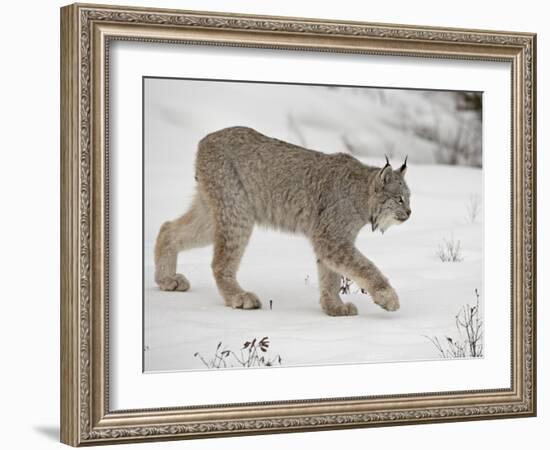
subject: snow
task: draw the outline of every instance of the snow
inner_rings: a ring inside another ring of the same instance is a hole
[[[359,309],[359,315],[354,317],[329,317],[324,314],[319,305],[315,260],[311,247],[305,238],[268,230],[256,229],[243,259],[238,278],[245,288],[258,294],[264,303],[261,310],[234,310],[225,306],[217,290],[210,270],[211,248],[197,249],[180,254],[178,270],[185,274],[191,282],[191,290],[187,292],[161,292],[153,283],[153,266],[147,266],[145,272],[145,367],[147,371],[205,369],[195,351],[206,357],[212,356],[219,341],[230,349],[238,350],[245,341],[266,336],[270,337],[271,345],[268,355],[281,355],[283,365],[300,365],[437,359],[438,355],[426,336],[456,336],[455,317],[462,305],[475,302],[474,289],[482,289],[482,228],[480,222],[470,223],[467,217],[467,204],[472,193],[480,194],[481,170],[461,167],[418,166],[412,165],[407,175],[411,190],[413,215],[405,224],[390,228],[384,235],[373,233],[366,226],[360,234],[356,245],[388,276],[400,297],[401,309],[393,313],[386,312],[374,304],[367,295],[355,292],[342,296],[345,301],[353,301]],[[452,237],[461,242],[463,261],[454,263],[440,261],[436,255],[438,245]],[[269,300],[273,301],[273,309],[269,310]]]
[[[191,281],[189,292],[161,292],[154,283],[152,249],[160,224],[183,213],[193,194],[193,166],[196,143],[205,134],[223,126],[238,124],[252,126],[267,134],[295,142],[305,138],[308,146],[325,152],[343,151],[340,135],[329,130],[358,130],[363,123],[362,139],[379,146],[386,134],[398,140],[406,133],[394,124],[388,111],[378,116],[372,125],[353,111],[357,110],[357,96],[337,89],[296,89],[296,95],[285,95],[285,105],[299,125],[299,135],[293,134],[288,117],[276,100],[282,93],[268,85],[260,85],[261,100],[270,100],[269,110],[260,113],[247,102],[235,102],[237,94],[221,83],[190,89],[173,80],[149,80],[146,85],[144,239],[144,368],[147,372],[207,369],[195,353],[199,352],[206,359],[212,357],[220,340],[223,348],[239,351],[245,341],[269,336],[268,358],[280,354],[283,366],[404,361],[439,359],[438,352],[426,336],[456,336],[455,317],[463,305],[475,303],[474,289],[479,289],[483,301],[482,270],[483,209],[474,223],[468,217],[468,206],[473,196],[482,199],[482,170],[473,167],[434,165],[406,147],[409,143],[405,138],[398,147],[411,155],[407,177],[411,193],[412,216],[405,224],[391,227],[385,234],[371,233],[369,225],[362,230],[356,243],[358,248],[377,265],[390,280],[400,298],[401,308],[394,313],[383,311],[353,285],[351,294],[342,295],[343,300],[355,302],[360,315],[351,317],[329,317],[323,313],[319,304],[315,258],[308,242],[304,237],[256,228],[243,258],[238,277],[243,288],[257,293],[264,305],[261,310],[234,310],[225,306],[216,288],[210,267],[212,247],[180,253],[177,269]],[[460,241],[463,260],[459,262],[441,262],[435,254],[445,238]],[[413,91],[414,98],[401,95],[398,109],[427,109],[421,94]],[[373,152],[359,158],[367,164],[383,165],[383,158]],[[385,120],[391,125],[381,131],[378,125]],[[405,92],[386,90],[387,97]],[[325,106],[332,97],[330,111]]]

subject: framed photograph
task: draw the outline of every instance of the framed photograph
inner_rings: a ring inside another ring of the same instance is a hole
[[[74,4],[61,9],[61,441],[72,446],[100,444],[531,416],[536,415],[536,173],[536,36],[531,33],[440,28],[219,13]]]

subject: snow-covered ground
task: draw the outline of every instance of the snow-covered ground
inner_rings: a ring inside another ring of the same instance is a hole
[[[299,143],[299,136],[292,138],[288,122],[277,123],[278,111],[262,114],[239,103],[233,110],[231,92],[212,96],[202,102],[200,89],[189,91],[187,97],[172,84],[164,85],[165,80],[154,80],[146,90],[144,261],[144,359],[146,371],[161,371],[206,369],[196,352],[207,359],[212,357],[220,340],[223,348],[239,351],[245,341],[268,336],[271,343],[267,356],[281,355],[282,366],[438,359],[438,352],[426,336],[456,336],[455,317],[463,305],[475,303],[475,288],[482,292],[482,209],[474,222],[470,221],[468,210],[472,198],[482,199],[482,170],[468,167],[410,163],[407,178],[411,192],[412,217],[405,224],[392,227],[383,235],[363,228],[356,245],[388,276],[400,297],[401,309],[391,314],[374,305],[369,296],[356,292],[343,296],[345,301],[354,301],[360,314],[354,317],[328,317],[320,309],[315,258],[306,238],[256,228],[242,262],[238,276],[242,287],[258,294],[264,304],[261,310],[233,310],[225,306],[216,288],[210,267],[212,247],[180,253],[178,270],[191,281],[191,290],[187,292],[162,292],[154,285],[152,251],[155,237],[161,223],[183,213],[193,194],[193,165],[196,142],[206,133],[230,124],[250,125],[267,134]],[[320,118],[342,118],[355,96],[335,98],[330,114],[318,105],[319,110],[308,134],[326,143],[331,142]],[[441,262],[435,254],[445,238],[461,243],[462,262]],[[320,98],[303,89],[300,96],[287,96],[291,105],[309,104],[312,112]],[[360,157],[367,164],[382,165],[384,160],[377,156]],[[330,145],[311,145],[308,138],[307,146],[325,151],[343,151]],[[333,90],[325,89],[323,100],[335,94]],[[407,153],[407,140],[399,152]],[[422,101],[413,99],[412,104],[422,106]],[[307,128],[299,121],[301,133]]]
[[[145,369],[149,371],[197,369],[205,368],[195,352],[207,357],[212,357],[219,341],[229,348],[237,351],[245,341],[269,336],[271,344],[269,355],[281,355],[283,365],[297,365],[408,360],[438,358],[436,350],[425,336],[456,336],[455,317],[462,305],[475,303],[474,289],[482,289],[482,227],[479,219],[472,224],[468,218],[467,208],[471,195],[480,195],[481,170],[468,168],[412,165],[407,173],[411,190],[413,215],[405,224],[390,228],[384,235],[373,233],[366,226],[360,234],[357,243],[358,248],[371,258],[390,279],[400,297],[401,309],[394,313],[386,312],[374,304],[367,295],[356,293],[342,296],[347,300],[354,301],[359,310],[357,317],[329,317],[322,312],[319,305],[315,261],[311,247],[305,238],[256,228],[241,265],[239,279],[244,287],[258,294],[263,301],[264,309],[248,311],[226,308],[216,289],[210,268],[212,247],[181,253],[179,260],[179,270],[189,278],[192,288],[187,292],[161,292],[153,283],[153,266],[147,265],[145,272]],[[436,255],[439,244],[452,237],[461,243],[463,261],[459,262],[441,262]],[[273,309],[268,308],[272,299]]]

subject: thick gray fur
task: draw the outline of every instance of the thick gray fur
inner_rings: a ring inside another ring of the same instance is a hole
[[[259,298],[239,285],[236,276],[239,265],[255,224],[304,235],[310,240],[317,257],[321,306],[329,316],[357,315],[357,308],[351,303],[344,303],[339,296],[340,275],[346,276],[369,293],[375,303],[387,310],[394,311],[400,307],[398,297],[387,278],[354,245],[359,229],[370,223],[373,231],[377,229],[383,232],[393,224],[405,222],[410,216],[410,192],[404,179],[406,162],[395,171],[388,162],[383,168],[366,166],[347,153],[327,154],[303,148],[265,135],[247,127],[230,127],[209,134],[200,141],[196,161],[197,192],[189,210],[180,218],[163,224],[157,237],[155,249],[155,279],[161,290],[186,291],[190,286],[186,278],[176,272],[177,256],[180,251],[214,244],[213,272],[219,291],[228,307],[252,309],[261,307]]]

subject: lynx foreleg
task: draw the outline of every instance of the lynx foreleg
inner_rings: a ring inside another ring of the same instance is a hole
[[[341,299],[339,293],[341,275],[331,270],[322,262],[318,258],[317,263],[320,294],[320,302],[323,310],[327,315],[336,316],[357,315],[357,309],[354,304],[350,302],[344,303]]]
[[[383,308],[389,311],[396,311],[399,307],[399,300],[397,295],[387,279],[371,261],[359,252],[351,242],[338,242],[330,238],[319,238],[314,241],[314,248],[318,258],[331,270],[352,279],[361,288],[366,290],[371,296],[374,302]]]
[[[184,275],[176,273],[177,265],[177,256],[180,251],[205,246],[211,244],[213,240],[213,224],[210,212],[202,201],[199,195],[197,195],[189,211],[179,218],[173,221],[165,222],[161,227],[155,243],[155,280],[161,290],[174,291],[185,291],[189,289],[190,285]]]

